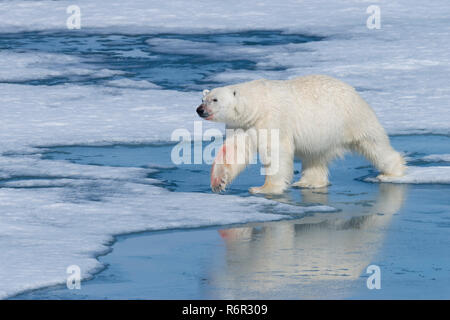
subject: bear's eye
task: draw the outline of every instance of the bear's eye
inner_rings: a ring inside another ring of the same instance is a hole
[[[214,98],[213,101],[216,102],[219,100],[216,98]]]

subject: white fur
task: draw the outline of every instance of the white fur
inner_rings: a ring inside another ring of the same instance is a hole
[[[249,189],[255,193],[282,193],[292,180],[294,155],[302,160],[302,177],[294,186],[310,188],[320,188],[328,185],[328,165],[331,160],[342,155],[347,151],[355,151],[366,157],[385,176],[401,176],[405,170],[403,157],[391,147],[388,137],[373,111],[352,87],[336,79],[321,75],[312,75],[284,81],[272,80],[258,80],[214,89],[210,92],[205,93],[202,104],[209,115],[207,120],[223,122],[230,128],[242,128],[245,135],[250,129],[258,131],[262,129],[279,129],[279,168],[275,174],[267,175],[265,184],[261,187]],[[245,165],[229,163],[222,164],[218,163],[213,166],[211,181],[212,189],[220,192],[244,169]],[[246,151],[250,153],[257,150],[261,155],[261,146],[252,134]],[[236,149],[226,141],[227,151]],[[271,148],[270,144],[264,148]]]

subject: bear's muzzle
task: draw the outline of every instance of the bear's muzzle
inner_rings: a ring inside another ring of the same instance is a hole
[[[209,114],[206,110],[204,104],[201,104],[196,110],[197,114],[202,118],[206,118],[210,115]]]

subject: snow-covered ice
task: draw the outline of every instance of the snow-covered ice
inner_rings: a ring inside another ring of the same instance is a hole
[[[0,217],[0,299],[24,290],[65,282],[65,268],[71,264],[79,264],[86,277],[102,267],[94,257],[108,250],[113,235],[128,232],[283,219],[285,214],[332,209],[325,207],[306,208],[279,204],[270,200],[192,193],[170,192],[156,185],[157,180],[146,176],[158,168],[127,168],[81,165],[60,161],[41,159],[42,147],[61,145],[91,145],[136,144],[169,141],[171,132],[178,128],[193,129],[193,120],[198,120],[194,110],[201,100],[200,89],[262,77],[281,79],[312,73],[323,73],[335,76],[354,85],[371,105],[390,134],[450,134],[450,88],[448,78],[450,67],[448,1],[376,1],[381,8],[382,25],[380,30],[366,29],[368,1],[217,1],[144,1],[77,1],[82,13],[81,30],[66,30],[67,8],[73,1],[18,1],[0,2]],[[410,167],[408,175],[394,183],[450,183],[449,167]],[[253,30],[273,31],[273,35],[239,34]],[[306,40],[278,40],[303,34]],[[153,60],[155,73],[142,72]],[[224,128],[219,125],[203,123],[204,128]],[[174,85],[174,79],[181,79],[182,85]],[[268,43],[263,43],[262,37],[269,37]],[[116,41],[121,44],[111,48]]]
[[[0,82],[20,82],[28,80],[33,80],[58,77],[71,76],[88,76],[94,78],[101,78],[110,77],[117,74],[121,74],[124,72],[105,69],[92,68],[92,66],[87,64],[81,59],[69,55],[46,53],[27,53],[11,51],[9,52],[0,52]]]
[[[423,184],[450,184],[450,166],[440,166],[424,167],[408,166],[404,176],[398,177],[381,176],[379,177],[371,177],[365,178],[365,181],[372,182],[379,182],[400,183]]]
[[[431,162],[450,162],[450,154],[433,154],[431,155],[425,156],[421,158],[422,161]]]

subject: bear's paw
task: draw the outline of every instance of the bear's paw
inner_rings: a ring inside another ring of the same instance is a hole
[[[230,174],[229,173],[229,169],[226,164],[218,164],[214,163],[212,167],[211,176],[211,187],[212,191],[217,193],[225,191],[227,184],[228,186]]]

